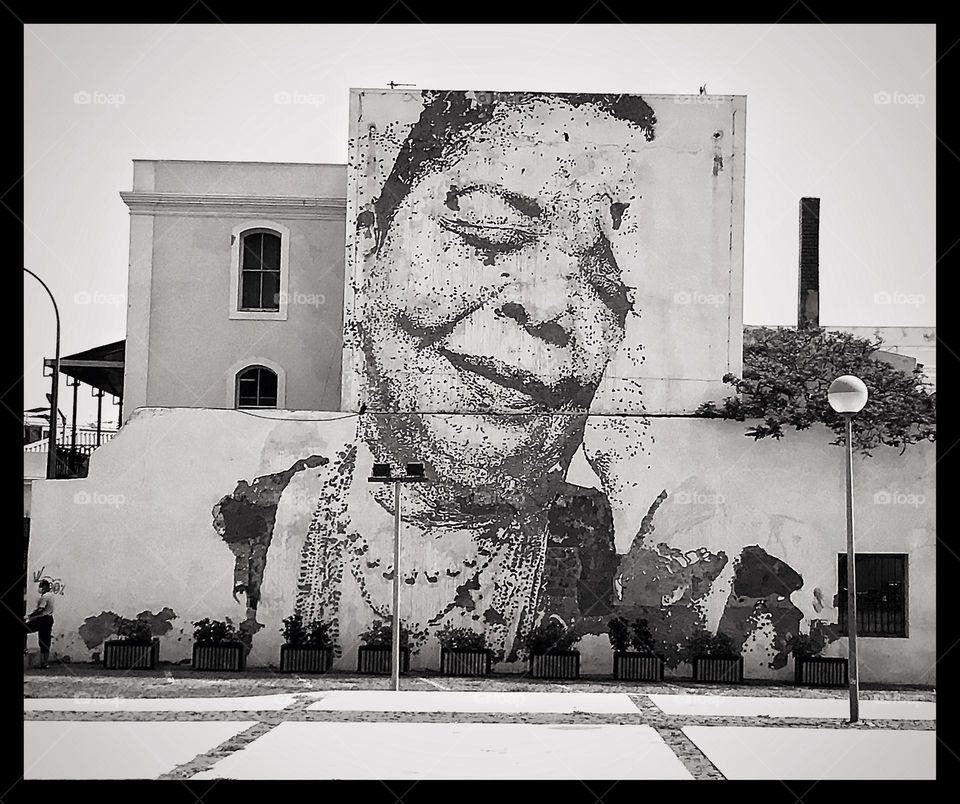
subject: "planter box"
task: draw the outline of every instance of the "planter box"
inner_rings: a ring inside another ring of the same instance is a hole
[[[492,654],[491,650],[459,650],[440,648],[440,671],[442,675],[457,676],[484,676],[490,673]]]
[[[560,651],[544,654],[534,654],[530,656],[530,676],[534,678],[555,679],[579,679],[580,667],[580,651],[572,651]]]
[[[104,643],[103,663],[106,669],[155,669],[159,658],[159,639],[155,638],[148,644],[130,642],[123,640],[109,640]]]
[[[333,660],[333,648],[324,648],[312,646],[297,646],[282,644],[280,654],[280,672],[319,673],[325,673],[331,668]]]
[[[202,670],[238,671],[244,670],[246,655],[245,646],[239,642],[231,642],[216,644],[194,644],[192,665],[193,669]]]
[[[383,647],[361,646],[358,649],[358,672],[366,674],[376,674],[391,675],[392,647]],[[410,652],[408,648],[400,648],[401,663],[400,673],[408,673]]]
[[[613,676],[618,680],[645,681],[659,682],[663,680],[664,668],[664,660],[657,656],[633,652],[614,652]]]
[[[726,683],[741,683],[743,679],[743,657],[693,657],[693,680],[701,682]]]
[[[809,686],[842,687],[849,685],[848,666],[847,658],[823,657],[806,657],[795,659],[795,684]]]

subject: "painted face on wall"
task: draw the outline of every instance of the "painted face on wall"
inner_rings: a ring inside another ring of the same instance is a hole
[[[632,292],[624,283],[621,262],[632,258],[621,246],[639,209],[641,168],[638,159],[648,139],[641,127],[590,104],[572,105],[556,95],[501,105],[486,122],[458,138],[447,139],[444,150],[423,163],[392,215],[378,250],[368,267],[362,325],[369,397],[381,411],[468,413],[483,431],[460,431],[456,417],[431,416],[405,425],[422,428],[416,439],[487,472],[491,462],[515,477],[530,460],[541,466],[563,453],[571,435],[581,432],[583,416],[588,410],[606,366],[623,340],[626,316],[633,310]]]

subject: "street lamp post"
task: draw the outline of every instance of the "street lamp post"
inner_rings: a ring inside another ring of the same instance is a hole
[[[390,464],[374,464],[372,474],[368,479],[369,482],[394,483],[394,561],[391,664],[392,687],[394,691],[399,691],[400,655],[400,624],[399,607],[400,585],[400,537],[401,515],[401,484],[407,482],[426,482],[423,463],[407,463],[405,469],[405,475],[393,476]]]
[[[24,271],[34,277],[42,286],[47,293],[54,307],[56,322],[55,356],[52,369],[52,389],[50,397],[50,411],[47,468],[47,479],[56,479],[57,455],[56,457],[57,438],[56,434],[57,426],[56,418],[58,414],[58,395],[60,360],[60,319],[58,307],[54,297],[48,286],[40,277],[24,266]]]
[[[828,401],[833,410],[842,415],[845,421],[846,522],[847,528],[847,611],[850,723],[859,721],[859,688],[857,651],[856,586],[853,495],[852,417],[863,408],[868,398],[868,391],[862,380],[852,375],[843,375],[833,381],[828,390]]]

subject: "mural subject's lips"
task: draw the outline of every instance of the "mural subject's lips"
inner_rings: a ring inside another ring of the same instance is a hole
[[[551,408],[565,399],[564,389],[559,389],[548,385],[531,373],[523,369],[509,366],[491,357],[480,357],[453,352],[443,347],[438,347],[438,352],[459,370],[468,371],[508,389],[522,393],[530,399],[530,403],[522,407],[534,408],[545,406]]]

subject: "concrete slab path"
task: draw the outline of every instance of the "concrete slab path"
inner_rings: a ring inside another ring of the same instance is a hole
[[[679,695],[649,694],[648,698],[664,713],[677,716],[776,717],[793,717],[815,719],[847,719],[849,715],[849,704],[847,698],[820,698],[699,695]],[[860,700],[860,718],[868,719],[936,720],[936,704],[932,702],[916,701]]]
[[[636,714],[639,710],[626,693],[530,692],[402,691],[369,691],[331,691],[318,694],[318,700],[306,708],[311,711],[375,711],[398,712],[457,712],[470,713],[487,712],[510,713],[573,713]]]
[[[95,698],[87,697],[32,699],[24,699],[24,711],[104,712],[109,711],[201,712],[212,711],[278,711],[292,704],[296,699],[295,694],[284,694],[232,697],[142,698]],[[305,693],[315,695],[320,693]]]
[[[688,726],[681,729],[727,779],[875,780],[935,780],[936,733],[931,731],[760,727]]]
[[[388,779],[407,780],[440,779],[691,779],[690,773],[651,726],[589,725],[418,723],[286,722],[192,778],[197,779]]]
[[[114,722],[28,721],[24,724],[24,779],[154,779],[254,725],[256,721],[208,722]]]

